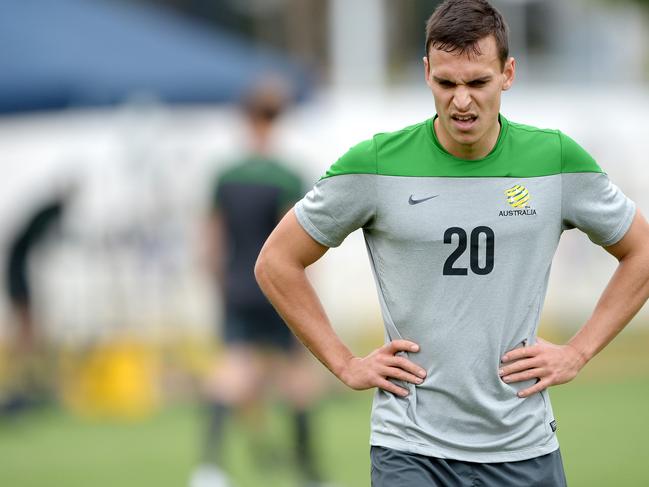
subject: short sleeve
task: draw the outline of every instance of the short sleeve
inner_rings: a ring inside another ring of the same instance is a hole
[[[350,233],[359,228],[370,228],[375,217],[376,205],[376,162],[373,141],[366,141],[352,148],[334,164],[306,196],[295,205],[295,213],[300,224],[316,241],[328,247],[338,247]]]
[[[562,225],[564,230],[574,228],[578,228],[588,235],[591,241],[602,246],[608,246],[617,243],[625,234],[631,225],[635,212],[635,204],[617,186],[613,184],[588,153],[575,142],[561,133],[562,140],[562,166],[563,170],[562,179]]]

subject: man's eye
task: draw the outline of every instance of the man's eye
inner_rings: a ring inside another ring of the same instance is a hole
[[[438,81],[439,85],[445,88],[451,88],[455,86],[455,84],[449,81]]]
[[[486,81],[482,80],[475,80],[477,81],[472,81],[467,84],[472,87],[481,87],[486,85],[487,84]]]

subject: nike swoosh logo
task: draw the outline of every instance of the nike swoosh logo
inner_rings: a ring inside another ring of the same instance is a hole
[[[414,199],[412,194],[407,202],[411,205],[414,205],[427,201],[436,197],[440,195],[434,195],[426,198],[418,199]]]

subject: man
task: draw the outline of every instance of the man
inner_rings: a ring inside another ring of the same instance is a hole
[[[298,338],[343,382],[353,389],[378,388],[373,402],[371,435],[372,483],[375,487],[440,485],[543,486],[566,485],[547,387],[570,381],[630,320],[649,296],[649,226],[639,212],[579,145],[560,132],[514,124],[499,114],[501,93],[513,85],[516,61],[508,55],[507,27],[501,15],[485,0],[447,0],[431,15],[426,28],[425,80],[432,92],[437,113],[434,118],[394,133],[377,135],[348,151],[278,225],[264,246],[256,264],[257,281]],[[388,343],[365,357],[355,357],[335,333],[303,270],[357,228],[362,228],[375,277]],[[577,227],[619,260],[619,266],[588,321],[566,345],[557,345],[535,338],[552,259],[562,231]]]
[[[204,453],[204,464],[192,477],[192,487],[224,487],[230,485],[223,470],[224,423],[231,412],[248,412],[258,424],[262,420],[259,406],[269,384],[275,385],[291,407],[294,426],[295,457],[303,485],[320,485],[311,445],[311,431],[308,411],[316,398],[318,382],[310,369],[307,355],[258,288],[253,273],[254,262],[264,242],[282,216],[301,196],[303,185],[299,176],[271,154],[275,123],[285,107],[288,94],[278,79],[264,78],[244,97],[243,112],[249,129],[251,147],[246,155],[224,170],[217,179],[212,200],[210,234],[213,273],[222,292],[225,311],[223,330],[224,354],[209,380],[207,393],[210,404],[210,417]],[[273,453],[259,443],[255,456],[257,461]]]

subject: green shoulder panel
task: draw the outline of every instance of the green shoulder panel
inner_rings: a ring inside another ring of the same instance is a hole
[[[377,174],[376,155],[376,149],[374,139],[370,139],[362,142],[352,147],[329,168],[322,179],[334,176],[349,174]]]
[[[562,165],[562,173],[576,173],[587,172],[602,173],[602,170],[594,159],[577,143],[572,139],[559,131],[559,135],[561,143]]]
[[[237,161],[230,165],[217,176],[215,187],[212,196],[212,207],[218,207],[218,194],[222,186],[228,184],[274,186],[281,190],[281,204],[286,207],[298,200],[305,193],[304,183],[298,174],[281,162],[275,159],[256,156],[252,156]]]
[[[484,158],[476,160],[465,160],[449,154],[441,145],[434,134],[433,119],[390,134],[380,134],[375,137],[378,155],[378,174],[394,176],[471,178],[476,177],[537,177],[561,174],[561,147],[557,131],[540,129],[510,122],[504,117],[500,115],[501,131],[494,149]]]
[[[218,180],[222,183],[230,183],[271,185],[289,188],[295,187],[299,182],[299,177],[290,169],[280,161],[276,159],[257,156],[253,156],[248,158],[242,159],[230,165],[218,175]]]
[[[500,115],[501,131],[495,147],[486,157],[476,160],[466,160],[455,157],[444,150],[434,134],[433,119],[390,133],[381,133],[353,147],[328,170],[324,178],[346,174],[374,174],[388,176],[427,177],[539,177],[555,175],[565,172],[602,172],[593,159],[574,141],[557,130],[542,129],[510,122]]]
[[[376,134],[375,138],[377,146],[377,172],[382,175],[397,176],[445,176],[451,168],[445,163],[445,157],[436,157],[431,123],[427,121],[410,126],[396,132]],[[441,154],[446,156],[451,157],[447,154]]]
[[[504,152],[507,156],[502,161],[508,165],[507,176],[518,177],[540,177],[560,174],[562,169],[561,162],[561,147],[558,130],[543,129],[523,124],[509,122],[510,130],[509,136],[505,142]]]

